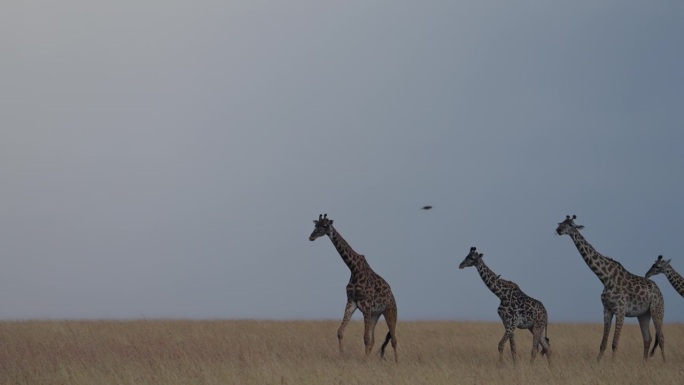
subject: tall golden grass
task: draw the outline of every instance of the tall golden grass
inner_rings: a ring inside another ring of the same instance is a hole
[[[465,322],[402,322],[398,323],[399,363],[395,363],[389,346],[385,362],[376,354],[366,359],[363,354],[363,324],[354,320],[347,329],[344,342],[345,352],[340,358],[336,335],[339,321],[290,321],[286,322],[245,320],[236,321],[136,320],[132,321],[30,321],[0,322],[0,384],[100,385],[115,384],[365,384],[679,384],[684,384],[684,325],[665,324],[667,362],[663,362],[659,352],[646,363],[642,361],[641,333],[635,324],[625,325],[617,355],[612,359],[609,347],[603,362],[595,362],[603,326],[598,324],[551,324],[548,331],[553,353],[551,367],[542,357],[530,364],[531,337],[529,331],[516,331],[519,359],[516,366],[512,363],[507,345],[503,364],[499,362],[497,344],[503,332],[502,324]],[[386,324],[379,322],[376,332],[376,352],[386,332]]]

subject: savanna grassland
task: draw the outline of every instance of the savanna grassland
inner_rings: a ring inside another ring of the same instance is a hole
[[[363,324],[354,320],[347,329],[344,342],[346,352],[339,357],[336,333],[339,321],[288,321],[222,320],[210,321],[156,320],[106,321],[22,321],[0,322],[0,384],[100,385],[113,384],[376,384],[657,384],[684,384],[684,324],[665,324],[667,362],[663,362],[659,352],[646,363],[642,362],[642,345],[640,331],[635,324],[625,325],[616,359],[611,359],[610,346],[602,363],[595,362],[603,326],[598,324],[551,324],[549,333],[553,354],[551,368],[542,357],[530,364],[531,337],[529,332],[522,330],[516,332],[520,362],[514,366],[507,345],[503,364],[498,361],[497,344],[504,328],[498,323],[440,322],[402,322],[398,323],[399,364],[395,364],[392,349],[388,346],[387,360],[382,361],[376,353],[387,329],[383,322],[379,322],[373,356],[366,360],[363,355]]]

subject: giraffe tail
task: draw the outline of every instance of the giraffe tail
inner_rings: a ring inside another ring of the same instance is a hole
[[[659,346],[660,342],[660,341],[657,334],[656,333],[655,343],[651,351],[649,356],[652,357],[654,356],[656,349]],[[662,345],[661,348],[662,350]]]
[[[548,346],[549,343],[550,345],[550,340],[548,337],[548,327],[549,326],[545,327],[545,333],[544,338]],[[549,353],[548,352],[545,348],[544,348],[542,347],[541,355],[543,356]]]
[[[390,331],[388,331],[384,342],[381,347],[380,353],[382,358],[383,356],[384,358],[385,349],[391,339],[392,336]]]

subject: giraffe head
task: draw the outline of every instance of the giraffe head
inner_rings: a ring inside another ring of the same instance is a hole
[[[670,263],[671,259],[665,260],[662,255],[659,255],[654,263],[645,275],[646,279],[657,274],[662,273],[666,270]]]
[[[465,258],[459,265],[459,269],[462,269],[466,267],[474,266],[478,260],[479,260],[483,257],[483,253],[477,253],[476,248],[477,247],[471,247],[469,253]]]
[[[333,220],[327,218],[327,214],[323,215],[319,215],[319,219],[314,221],[315,227],[309,238],[310,241],[314,241],[317,238],[331,233],[332,229]]]
[[[574,229],[579,231],[585,227],[582,225],[577,225],[573,222],[576,218],[576,215],[571,216],[567,215],[564,221],[559,223],[556,232],[558,235],[562,235],[567,234]]]

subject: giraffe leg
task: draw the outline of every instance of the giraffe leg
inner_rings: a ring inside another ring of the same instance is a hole
[[[357,308],[356,302],[348,301],[345,307],[344,317],[340,326],[337,333],[338,338],[340,355],[342,355],[343,351],[343,346],[342,342],[344,334],[345,329],[350,320],[352,315]]]
[[[508,339],[508,335],[506,330],[504,333],[504,334],[498,344],[499,360],[502,364],[503,362],[503,352],[505,345],[505,344]]]
[[[514,337],[514,333],[515,327],[514,325],[511,325],[507,331],[510,347],[513,360],[514,363],[518,362],[517,361],[517,354],[516,345]]]
[[[364,335],[364,340],[366,356],[369,356],[372,351],[374,344],[374,334],[375,328],[381,314],[379,313],[369,313],[364,314],[364,324],[365,328]],[[368,314],[368,316],[365,315]]]
[[[397,348],[397,342],[395,330],[396,330],[397,313],[396,305],[390,307],[385,311],[384,316],[386,322],[389,330],[385,340],[381,348],[381,357],[385,358],[384,357],[385,348],[387,344],[390,339],[393,349],[395,358],[395,362],[398,363]]]
[[[652,307],[652,316],[656,334],[656,340],[657,344],[654,346],[652,351],[649,355],[653,356],[655,352],[656,346],[660,346],[663,361],[665,361],[664,344],[664,336],[662,330],[664,314],[664,307],[662,303]]]
[[[617,313],[616,316],[615,328],[614,335],[612,343],[612,357],[614,360],[616,352],[618,348],[619,340],[621,332],[625,317],[624,313]]]
[[[503,359],[503,351],[507,340],[509,340],[512,357],[514,364],[516,361],[517,355],[515,342],[514,337],[514,333],[515,325],[505,325],[505,332],[501,340],[499,341],[498,348],[500,360],[502,363]]]
[[[363,312],[364,322],[364,333],[363,339],[364,341],[365,351],[366,357],[368,354],[368,347],[370,340],[370,330],[371,316],[370,312]]]
[[[642,335],[644,347],[644,353],[643,357],[645,362],[648,358],[648,353],[650,346],[651,341],[651,337],[649,328],[650,324],[651,316],[650,311],[639,316],[638,317],[640,328]],[[658,345],[658,339],[654,347]]]
[[[542,356],[547,355],[547,357],[550,353],[550,344],[549,340],[546,336],[542,336],[540,331],[540,338],[539,343],[541,347],[541,354]],[[546,325],[542,326],[537,326],[541,328],[542,332],[546,332]],[[530,328],[530,332],[534,335],[533,331]]]
[[[544,329],[541,325],[534,325],[530,330],[533,336],[532,347],[531,358],[530,362],[534,361],[538,352],[541,343],[542,337],[542,333]],[[546,350],[542,344],[542,355]]]
[[[612,311],[611,311],[606,307],[604,307],[604,327],[602,339],[600,347],[600,351],[598,356],[597,361],[601,360],[607,346],[608,337],[610,332],[613,315]]]

